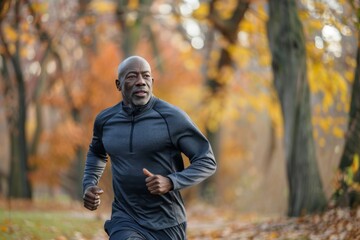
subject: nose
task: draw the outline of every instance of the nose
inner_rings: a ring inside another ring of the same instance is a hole
[[[140,74],[136,82],[137,87],[138,86],[142,86],[146,85],[145,82],[145,80],[141,74]]]

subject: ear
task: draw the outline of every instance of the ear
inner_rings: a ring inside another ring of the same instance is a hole
[[[117,79],[115,81],[116,87],[120,92],[121,90],[121,85],[119,80]]]

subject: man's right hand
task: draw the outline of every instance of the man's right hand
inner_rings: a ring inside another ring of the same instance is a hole
[[[101,201],[100,199],[100,195],[104,192],[103,191],[100,187],[96,186],[91,186],[86,189],[85,192],[83,196],[84,203],[84,207],[92,211],[96,210],[99,206]]]

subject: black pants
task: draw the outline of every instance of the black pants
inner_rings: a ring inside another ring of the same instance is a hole
[[[145,228],[137,224],[138,223],[122,219],[113,218],[110,220],[106,221],[104,227],[110,238],[110,240],[186,240],[186,222],[180,224],[176,226],[164,229],[158,230],[154,230]]]

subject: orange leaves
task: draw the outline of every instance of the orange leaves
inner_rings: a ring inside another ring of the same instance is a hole
[[[228,211],[224,209],[214,209],[207,207],[200,216],[195,215],[190,208],[190,213],[188,229],[189,240],[222,239],[262,239],[266,240],[277,239],[357,239],[360,235],[360,209],[355,210],[343,209],[334,209],[326,211],[324,214],[316,215],[309,215],[297,218],[287,219],[273,219],[257,218],[255,222],[251,217],[241,216],[237,216],[233,213],[232,217],[227,216]]]
[[[90,134],[85,134],[84,128],[69,119],[67,119],[56,127],[51,133],[49,132],[45,133],[42,138],[43,143],[39,154],[30,158],[31,164],[35,170],[31,173],[31,177],[34,182],[42,182],[46,181],[48,184],[53,186],[59,184],[60,180],[60,174],[68,169],[75,156],[78,149],[88,144],[88,141],[84,141],[84,136],[88,135]],[[87,137],[89,140],[90,136]]]
[[[51,108],[51,112],[55,113],[48,117],[47,122],[52,122],[47,130],[43,135],[41,141],[41,146],[37,155],[32,157],[31,162],[35,170],[32,175],[33,181],[46,181],[51,185],[55,185],[59,183],[59,173],[66,171],[74,160],[79,157],[77,156],[79,149],[86,153],[92,132],[92,124],[96,114],[105,108],[115,104],[119,99],[120,94],[115,87],[116,69],[119,62],[119,57],[117,54],[117,47],[113,44],[107,43],[102,48],[98,55],[89,57],[89,63],[88,71],[83,72],[80,79],[77,72],[68,72],[62,76],[49,93],[43,104]],[[81,160],[85,160],[85,156],[80,155]]]

